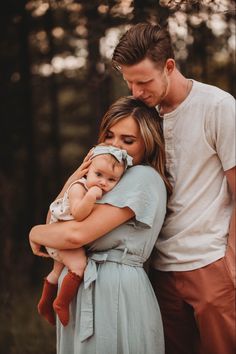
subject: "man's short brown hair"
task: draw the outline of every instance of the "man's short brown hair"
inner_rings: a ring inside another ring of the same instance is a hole
[[[153,25],[148,23],[141,23],[131,27],[121,38],[114,51],[112,59],[112,63],[113,67],[119,70],[119,65],[125,65],[130,66],[138,63],[142,61],[143,59],[148,58],[152,61],[158,66],[163,66],[168,58],[174,58],[174,54],[171,42],[170,34],[166,28],[161,28],[157,25]]]

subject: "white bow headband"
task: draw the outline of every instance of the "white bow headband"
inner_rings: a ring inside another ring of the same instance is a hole
[[[93,149],[93,153],[92,158],[99,155],[105,154],[109,154],[115,157],[117,161],[121,163],[123,161],[124,161],[125,167],[126,170],[128,167],[133,165],[132,160],[134,159],[129,155],[128,155],[127,151],[123,149],[120,149],[116,147],[112,146],[108,146],[98,145]]]

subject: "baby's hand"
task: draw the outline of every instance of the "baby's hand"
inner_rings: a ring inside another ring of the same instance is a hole
[[[94,186],[90,188],[87,193],[91,196],[96,200],[99,199],[101,199],[102,195],[103,194],[102,189],[97,186]]]

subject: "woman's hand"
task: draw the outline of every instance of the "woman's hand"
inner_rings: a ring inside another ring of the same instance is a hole
[[[38,244],[31,240],[29,240],[32,251],[34,255],[47,258],[50,257],[49,254],[45,253],[46,252],[41,251],[41,248],[42,246]]]
[[[74,180],[82,178],[88,171],[88,169],[91,163],[91,158],[93,154],[93,147],[88,153],[84,159],[82,163],[77,170],[73,173],[69,179],[71,179],[73,177]]]
[[[91,163],[91,159],[93,152],[93,147],[88,153],[84,159],[82,163],[79,167],[69,178],[66,182],[63,188],[60,193],[57,197],[56,199],[61,198],[64,194],[65,192],[73,182],[81,178],[85,175],[87,174],[89,167]]]

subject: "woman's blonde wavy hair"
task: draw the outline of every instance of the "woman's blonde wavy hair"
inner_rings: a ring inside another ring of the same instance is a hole
[[[136,99],[132,96],[126,96],[119,99],[109,107],[108,111],[104,116],[101,123],[98,142],[103,143],[106,139],[107,134],[110,128],[119,121],[124,118],[131,116],[135,119],[139,126],[142,138],[143,138],[145,146],[145,153],[143,163],[152,166],[161,176],[166,186],[169,195],[171,193],[172,189],[171,185],[166,176],[165,163],[165,155],[164,140],[161,127],[160,118],[156,109],[148,107],[142,102]]]

